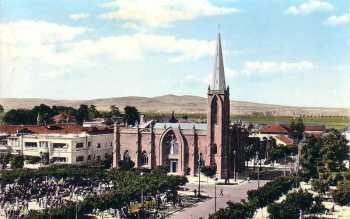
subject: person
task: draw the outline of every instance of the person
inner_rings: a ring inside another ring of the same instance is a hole
[[[197,189],[193,189],[195,190],[193,191],[194,193],[195,198],[197,195]]]
[[[229,180],[229,178],[227,176],[225,179],[225,185],[230,183]]]
[[[221,187],[219,196],[222,196],[223,198],[223,189]]]

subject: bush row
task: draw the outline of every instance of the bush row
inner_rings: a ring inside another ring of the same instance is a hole
[[[210,219],[215,219],[238,218],[252,218],[256,209],[264,207],[278,199],[281,196],[286,193],[291,189],[299,185],[299,178],[291,176],[286,177],[280,177],[275,180],[268,183],[256,190],[248,191],[248,201],[242,200],[241,202],[237,203],[228,202],[228,206],[224,209],[221,209],[216,213],[209,216]]]
[[[55,165],[48,167],[44,167],[37,169],[23,169],[5,170],[0,172],[0,183],[3,184],[12,183],[16,181],[25,182],[31,179],[35,179],[39,178],[48,177],[69,178],[67,177],[76,178],[102,178],[106,176],[106,171],[98,167],[86,167],[71,165]]]

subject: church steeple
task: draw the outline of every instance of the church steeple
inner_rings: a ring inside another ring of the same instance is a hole
[[[229,134],[230,112],[230,103],[229,90],[226,86],[225,77],[224,66],[221,42],[220,33],[217,36],[216,55],[213,76],[208,92],[208,103],[207,126],[208,127],[207,134],[207,141],[208,143],[206,157],[206,162],[217,167],[217,175],[221,178],[225,178],[230,176],[229,170],[230,150]]]
[[[226,88],[225,77],[224,66],[222,50],[221,41],[221,37],[219,32],[217,35],[217,39],[216,52],[214,69],[213,76],[210,85],[210,90],[219,91],[224,91]]]

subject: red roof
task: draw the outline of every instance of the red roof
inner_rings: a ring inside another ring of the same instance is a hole
[[[263,127],[260,131],[261,133],[272,134],[288,134],[289,132],[289,128],[285,126],[277,124],[273,124],[271,125],[267,125]]]
[[[282,135],[280,136],[276,136],[275,138],[281,141],[287,145],[290,145],[294,143],[293,139],[290,138],[286,136]]]
[[[323,125],[305,125],[305,129],[306,133],[307,131],[311,132],[313,131],[320,132],[324,132],[326,131],[326,127]]]
[[[76,118],[74,116],[67,114],[63,112],[63,113],[58,114],[54,116],[51,118],[55,123],[59,123],[63,122],[67,123],[71,123],[76,121]]]
[[[38,126],[36,125],[0,125],[0,133],[12,134],[16,134],[18,132],[27,132],[35,134],[78,134],[84,132],[83,128],[81,126],[74,124],[61,124],[59,125]]]

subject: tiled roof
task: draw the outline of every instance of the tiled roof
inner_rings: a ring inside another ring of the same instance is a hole
[[[305,125],[305,131],[315,131],[324,132],[326,131],[326,127],[323,125]]]
[[[63,113],[58,114],[54,116],[51,118],[54,122],[59,123],[62,121],[67,122],[75,122],[76,120],[76,118],[74,116],[67,114],[63,112]]]
[[[267,125],[263,127],[260,131],[261,133],[265,133],[272,134],[270,133],[281,134],[288,134],[289,130],[290,129],[286,126],[277,124],[273,124],[271,125]]]
[[[276,136],[275,138],[281,141],[287,145],[290,145],[294,143],[293,139],[290,138],[286,136],[282,135],[280,136]]]
[[[0,133],[5,134],[15,134],[19,132],[23,131],[35,134],[78,134],[84,132],[83,128],[81,126],[74,124],[61,124],[59,125],[40,126],[34,125],[0,125]]]

